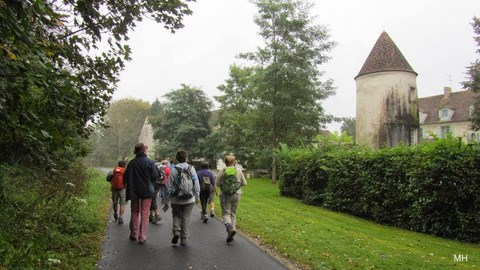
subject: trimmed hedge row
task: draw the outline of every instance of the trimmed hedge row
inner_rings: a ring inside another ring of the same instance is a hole
[[[465,144],[452,139],[443,139],[435,142],[411,147],[404,146],[377,150],[372,150],[360,147],[324,146],[320,148],[283,150],[277,152],[279,162],[280,186],[281,195],[297,198],[308,204],[321,205],[334,210],[348,213],[384,224],[453,239],[475,243],[480,242],[480,147]]]

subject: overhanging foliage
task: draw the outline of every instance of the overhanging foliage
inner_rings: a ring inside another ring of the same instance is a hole
[[[0,136],[0,162],[40,163],[55,166],[58,159],[54,153],[68,151],[75,155],[85,155],[85,149],[81,139],[89,135],[88,125],[101,122],[118,80],[119,72],[123,69],[125,61],[130,59],[130,50],[126,42],[130,30],[147,15],[172,31],[182,27],[182,17],[191,13],[186,4],[189,0],[159,1],[150,0],[144,1],[59,1],[0,1],[0,125],[2,129]]]

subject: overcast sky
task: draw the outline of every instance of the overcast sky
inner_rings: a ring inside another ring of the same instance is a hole
[[[480,15],[480,0],[408,0],[396,1],[374,0],[341,0],[337,1],[317,1],[310,14],[317,16],[316,23],[326,26],[331,36],[330,40],[339,43],[330,54],[331,60],[319,68],[326,72],[324,78],[332,78],[336,87],[336,94],[322,103],[328,113],[340,117],[355,117],[356,97],[356,88],[354,78],[358,73],[382,31],[386,31],[418,74],[417,83],[419,97],[429,96],[442,94],[444,86],[451,86],[454,91],[462,90],[460,82],[465,80],[466,67],[479,57],[473,38],[472,18]],[[185,27],[172,34],[160,25],[148,20],[140,23],[132,34],[129,43],[133,50],[132,61],[128,62],[125,69],[121,74],[119,86],[114,95],[114,100],[129,97],[151,102],[183,84],[191,85],[200,88],[211,97],[221,94],[216,88],[228,78],[229,66],[234,63],[243,64],[236,56],[240,53],[255,51],[262,41],[258,34],[259,28],[253,23],[253,18],[256,13],[256,7],[247,0],[199,0],[190,4],[193,14],[185,18],[184,23]],[[340,124],[327,126],[331,131],[339,130]]]

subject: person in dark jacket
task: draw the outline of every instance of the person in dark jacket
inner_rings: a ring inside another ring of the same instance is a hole
[[[135,158],[129,162],[124,174],[124,178],[127,184],[126,197],[126,201],[131,200],[130,238],[130,240],[134,241],[138,240],[140,244],[144,244],[146,240],[149,221],[149,216],[151,203],[154,198],[154,194],[153,183],[158,176],[158,171],[153,161],[147,157],[147,151],[148,147],[142,143],[135,144],[134,150]]]

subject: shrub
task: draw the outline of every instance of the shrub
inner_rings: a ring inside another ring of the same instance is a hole
[[[327,146],[317,149],[295,149],[289,150],[285,147],[277,153],[280,165],[280,189],[282,195],[298,198],[309,204],[322,204],[328,208],[348,213],[373,220],[377,222],[429,234],[471,242],[479,242],[480,238],[480,183],[480,148],[451,139],[443,139],[438,141],[413,147],[403,146],[378,150],[372,150],[361,147]]]
[[[80,210],[85,203],[83,198],[87,191],[86,187],[87,179],[92,177],[86,174],[86,170],[81,164],[73,163],[68,167],[58,171],[50,170],[46,171],[39,168],[0,165],[0,203],[2,210],[0,214],[0,265],[30,269],[59,269],[58,263],[76,259],[76,255],[70,252],[65,254],[64,250],[78,249],[78,236],[103,226],[101,221],[85,218]]]

